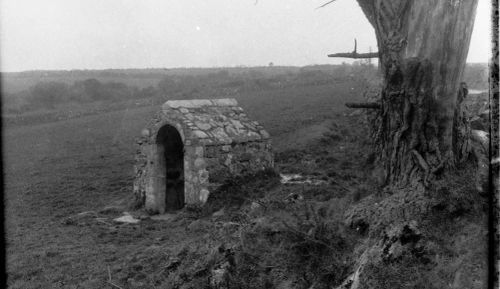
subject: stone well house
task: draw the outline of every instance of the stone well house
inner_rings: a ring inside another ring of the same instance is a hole
[[[201,204],[207,201],[209,194],[230,178],[250,174],[273,167],[273,156],[269,135],[257,121],[251,121],[238,105],[235,99],[200,99],[196,100],[177,100],[167,101],[145,129],[137,142],[139,146],[137,152],[135,170],[134,193],[141,206],[151,213],[162,213],[179,209],[186,204]]]

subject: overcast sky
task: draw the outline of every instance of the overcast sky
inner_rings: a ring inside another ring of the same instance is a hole
[[[16,71],[46,69],[81,69],[201,67],[245,65],[249,66],[266,65],[271,61],[276,65],[300,65],[338,63],[347,60],[326,58],[327,53],[352,51],[354,38],[358,39],[358,51],[377,50],[374,32],[354,0],[339,0],[323,9],[315,9],[326,1],[318,0],[207,0],[21,0],[0,0],[0,71]],[[488,62],[490,21],[489,0],[480,0],[468,60],[470,62]]]

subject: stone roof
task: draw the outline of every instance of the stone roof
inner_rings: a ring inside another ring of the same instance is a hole
[[[244,112],[235,99],[229,98],[223,99],[206,99],[184,100],[171,100],[163,104],[162,109],[165,116],[170,120],[174,122],[182,122],[184,128],[190,131],[186,134],[193,138],[199,139],[202,143],[212,145],[238,143],[263,140],[269,139],[270,136],[258,122],[250,120]]]

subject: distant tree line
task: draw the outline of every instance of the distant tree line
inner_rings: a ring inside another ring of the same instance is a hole
[[[239,70],[229,69],[210,70],[206,73],[202,73],[167,75],[154,86],[149,86],[141,88],[117,81],[103,82],[94,78],[76,81],[71,84],[60,81],[39,82],[25,90],[14,93],[4,93],[2,97],[4,113],[20,113],[42,109],[49,110],[56,109],[61,106],[75,105],[80,106],[94,102],[113,103],[131,100],[148,99],[150,104],[159,104],[169,99],[181,99],[234,97],[243,92],[250,91],[279,89],[287,87],[297,87],[323,85],[329,85],[345,81],[353,81],[361,85],[365,83],[376,83],[379,79],[377,67],[361,60],[352,64],[330,65],[316,65],[293,69],[286,69],[276,66],[272,67],[248,68]],[[479,65],[471,65],[465,75],[466,82],[471,82],[472,86],[480,86],[487,82],[485,68]]]
[[[134,86],[129,86],[123,83],[117,82],[102,82],[96,79],[87,79],[82,81],[76,81],[72,84],[57,81],[39,82],[25,90],[20,92],[7,94],[3,95],[4,106],[8,112],[22,112],[40,109],[53,109],[61,105],[71,103],[78,104],[82,104],[100,101],[109,102],[113,102],[147,97],[151,97],[151,89],[140,89]]]

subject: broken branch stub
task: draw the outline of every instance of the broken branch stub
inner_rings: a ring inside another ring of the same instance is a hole
[[[380,109],[381,107],[382,106],[378,103],[374,102],[368,102],[366,103],[345,103],[346,107],[351,108],[358,108],[375,109]]]
[[[348,53],[339,53],[329,54],[326,56],[331,57],[347,58],[360,59],[373,58],[377,58],[379,57],[379,53],[378,52],[364,53],[350,52]]]
[[[377,52],[361,53],[357,53],[357,41],[358,40],[354,39],[354,48],[353,52],[341,53],[328,54],[328,57],[335,57],[352,58],[356,59],[373,58],[377,58],[379,57],[379,53]]]

